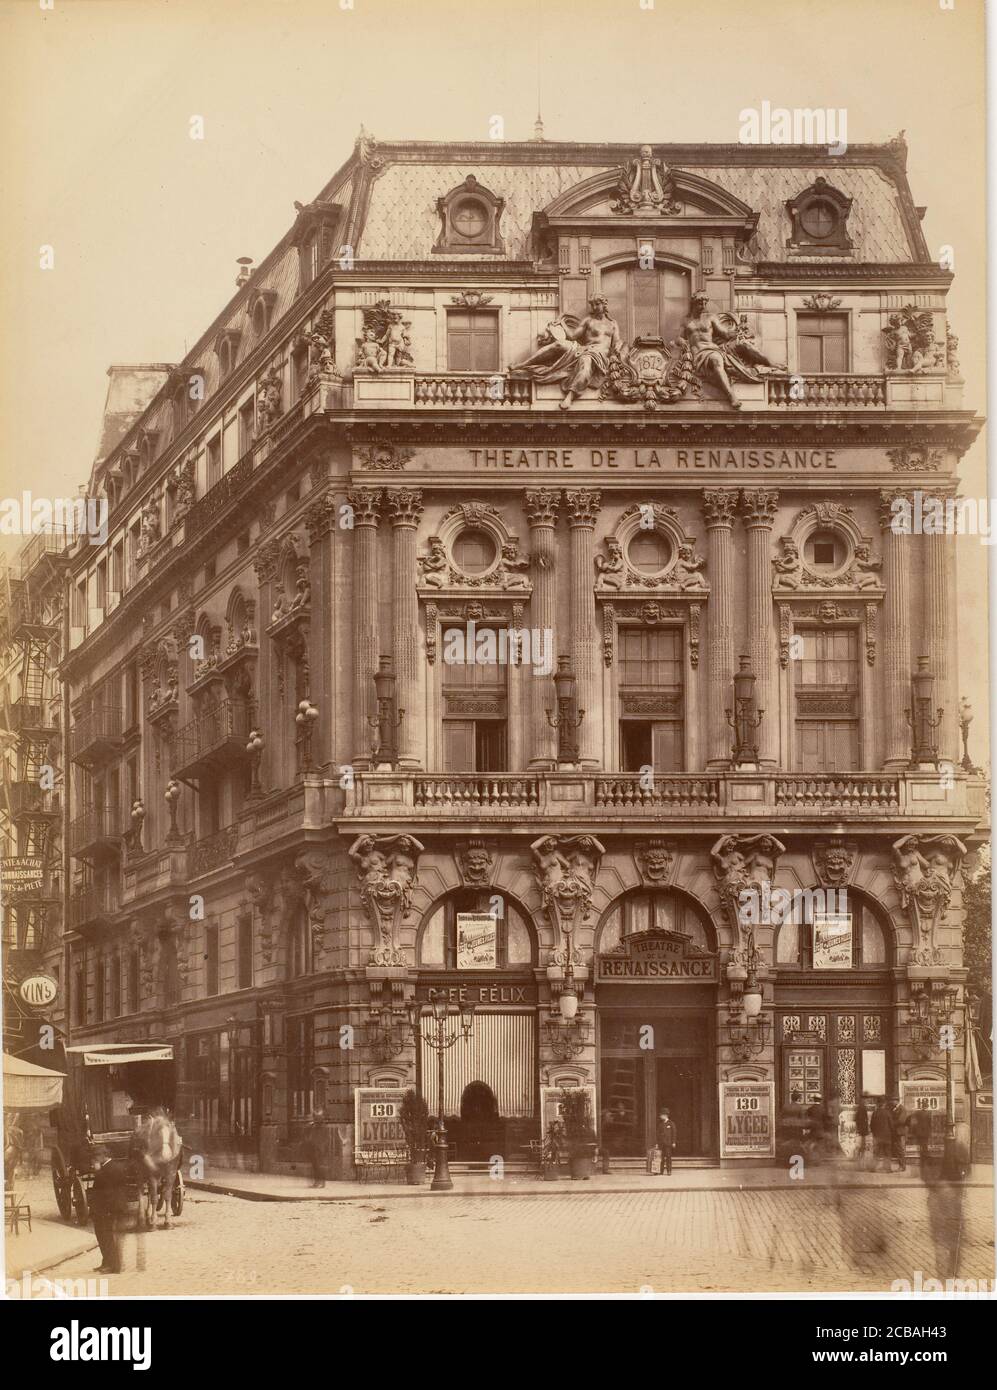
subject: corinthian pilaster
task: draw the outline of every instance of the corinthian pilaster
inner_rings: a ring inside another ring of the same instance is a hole
[[[378,665],[378,590],[377,535],[382,497],[381,489],[357,488],[348,493],[348,502],[353,512],[354,560],[353,589],[353,655],[354,763],[362,768],[368,765],[372,736],[368,719],[373,703],[373,675]]]
[[[576,676],[579,709],[586,711],[579,729],[579,753],[582,765],[597,766],[601,763],[601,702],[599,698],[599,670],[594,585],[594,529],[601,507],[601,495],[597,490],[579,489],[564,492],[570,530],[570,619],[571,663]]]
[[[532,626],[540,630],[542,643],[545,632],[554,634],[556,609],[555,530],[561,493],[551,488],[527,489],[524,494],[524,505],[530,529],[530,547],[534,562],[535,579],[532,598]],[[528,677],[530,693],[529,710],[531,737],[530,766],[536,768],[552,768],[556,766],[555,730],[548,723],[546,711],[556,707],[552,676],[529,671]],[[552,635],[552,641],[555,660],[558,654],[556,635]]]
[[[708,628],[707,745],[709,766],[721,766],[730,763],[731,733],[726,721],[725,710],[732,705],[731,685],[734,671],[733,584],[733,556],[732,527],[737,508],[738,492],[728,489],[706,489],[702,495],[703,513],[707,529],[708,561],[711,589],[708,607]]]
[[[910,520],[914,500],[907,494],[883,490],[880,494],[879,522],[883,533],[883,580],[885,588],[883,627],[883,656],[884,688],[883,731],[884,767],[899,768],[909,764],[912,745],[905,712],[911,705],[911,678],[912,672],[911,641]],[[907,503],[906,508],[894,509],[894,500]]]
[[[385,490],[385,501],[393,530],[393,566],[392,599],[393,649],[398,708],[405,711],[399,729],[399,766],[412,768],[423,766],[420,754],[424,721],[424,688],[419,657],[419,612],[417,591],[417,529],[423,510],[421,489],[391,488]]]
[[[746,489],[742,494],[742,515],[747,534],[747,644],[750,667],[755,674],[757,707],[764,712],[759,730],[759,757],[763,764],[775,765],[777,758],[778,715],[775,641],[773,623],[771,548],[771,532],[778,505],[778,491]]]

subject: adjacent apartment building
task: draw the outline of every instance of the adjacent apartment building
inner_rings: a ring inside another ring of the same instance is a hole
[[[927,250],[900,140],[831,156],[817,147],[379,142],[362,132],[351,156],[260,263],[178,366],[138,369],[146,401],[130,394],[94,469],[89,490],[111,508],[106,545],[79,544],[66,560],[67,1004],[72,1039],[172,1041],[180,1066],[179,1125],[189,1150],[273,1169],[293,1160],[309,1120],[321,1120],[338,1176],[395,1145],[399,1089],[419,1086],[436,1114],[442,1097],[434,1032],[415,1040],[408,1007],[476,1005],[469,1032],[443,1053],[442,1103],[457,1161],[524,1157],[557,1109],[559,1087],[587,1087],[604,1148],[614,1162],[643,1161],[660,1105],[670,1106],[682,1159],[704,1163],[771,1162],[817,1097],[831,1106],[845,1147],[860,1093],[889,1094],[967,1124],[960,876],[984,815],[984,783],[960,748],[954,535],[919,533],[916,506],[957,493],[959,461],[982,425],[965,402],[945,298],[952,278]]]

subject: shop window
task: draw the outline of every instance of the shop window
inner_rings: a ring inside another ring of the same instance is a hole
[[[858,632],[853,628],[800,630],[802,656],[793,663],[797,765],[803,772],[832,772],[855,771],[859,766],[859,679]]]
[[[449,371],[497,372],[499,365],[499,320],[497,311],[480,310],[476,311],[450,311],[447,316],[447,353]]]
[[[190,1095],[191,1117],[201,1127],[205,1135],[214,1135],[220,1132],[222,1125],[221,1102],[221,1043],[219,1033],[209,1033],[189,1038],[186,1049],[186,1080]]]
[[[690,288],[689,274],[686,270],[666,269],[643,269],[633,266],[602,270],[599,290],[608,300],[610,316],[617,321],[623,341],[630,342],[637,338],[659,338],[668,343],[678,337],[689,308]]]
[[[797,314],[798,365],[801,372],[815,374],[848,371],[848,317],[843,314]]]
[[[622,627],[619,631],[620,766],[622,771],[638,773],[647,766],[658,772],[681,771],[684,766],[683,683],[683,650],[682,633],[680,629]],[[657,563],[657,557],[649,554],[648,563]]]
[[[435,907],[423,926],[420,936],[418,955],[420,967],[453,970],[460,968],[521,970],[530,968],[536,959],[534,933],[518,907],[503,894],[482,890],[469,889],[459,891]],[[472,930],[466,929],[462,938],[464,949],[461,966],[458,959],[458,918],[465,914],[490,915],[495,923],[494,944],[482,942],[477,953],[471,940]],[[494,967],[488,962],[494,949]],[[481,963],[474,963],[472,958],[476,953]]]

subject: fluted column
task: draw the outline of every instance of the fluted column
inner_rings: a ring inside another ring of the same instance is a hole
[[[905,494],[883,491],[880,495],[880,524],[883,531],[883,579],[885,590],[883,613],[883,659],[885,704],[883,710],[883,733],[884,767],[899,768],[909,764],[912,748],[911,732],[907,723],[905,711],[911,708],[911,679],[913,668],[911,649],[911,629],[910,534],[903,529],[904,512],[894,513],[893,499],[906,499],[908,504],[907,517],[911,515],[914,500]]]
[[[380,489],[359,487],[348,492],[348,501],[353,510],[354,556],[352,625],[353,633],[353,654],[354,764],[362,768],[369,766],[373,734],[367,719],[374,705],[373,676],[379,661],[377,531],[383,497]]]
[[[424,689],[419,657],[419,611],[417,591],[417,529],[423,510],[421,489],[391,488],[384,491],[393,533],[392,606],[393,654],[398,708],[405,711],[399,730],[399,766],[412,768],[422,766],[420,751],[423,740],[424,708]]]
[[[777,760],[779,723],[778,688],[775,671],[775,644],[773,632],[771,533],[778,504],[778,491],[747,490],[742,493],[742,512],[747,534],[747,651],[751,669],[756,677],[757,708],[764,711],[759,731],[759,757],[762,764],[775,765]]]
[[[729,489],[708,489],[703,491],[703,512],[707,530],[710,594],[708,608],[707,758],[709,766],[724,766],[730,763],[733,733],[727,723],[725,710],[732,707],[732,683],[735,665],[733,613],[733,552],[732,529],[739,493]]]
[[[527,489],[524,494],[524,505],[530,528],[530,548],[533,561],[534,585],[532,599],[532,626],[540,631],[541,645],[546,632],[551,632],[555,665],[559,650],[555,629],[556,605],[555,532],[560,493],[551,488]],[[527,675],[530,690],[529,711],[531,746],[530,766],[536,768],[553,768],[556,764],[556,736],[546,717],[546,711],[557,708],[552,675],[537,675],[531,670]]]
[[[599,666],[594,585],[594,530],[601,506],[601,495],[597,490],[579,489],[565,492],[570,531],[570,650],[571,664],[576,676],[578,704],[585,714],[579,729],[579,754],[582,765],[598,768],[602,760],[601,735],[601,701],[599,697]]]
[[[954,566],[954,538],[943,529],[940,534],[922,534],[919,538],[919,562],[923,575],[923,639],[911,654],[911,671],[915,670],[919,656],[927,654],[930,670],[935,677],[935,706],[944,709],[938,733],[939,758],[958,763],[962,754],[958,734],[958,693],[955,688],[955,630],[950,624],[952,571]]]

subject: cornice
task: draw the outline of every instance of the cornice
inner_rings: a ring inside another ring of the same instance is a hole
[[[845,280],[850,279],[873,280],[877,279],[906,281],[929,280],[949,285],[954,278],[953,273],[930,261],[891,262],[887,263],[837,261],[804,261],[787,260],[756,262],[752,274],[762,283],[763,288],[783,287],[784,283],[796,280]],[[744,282],[735,279],[735,289],[742,288]]]

